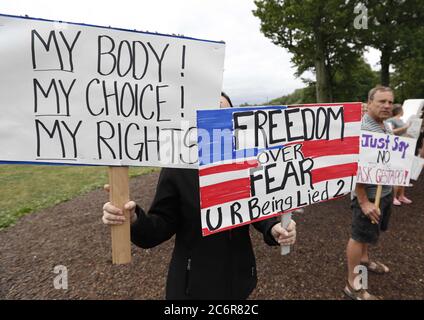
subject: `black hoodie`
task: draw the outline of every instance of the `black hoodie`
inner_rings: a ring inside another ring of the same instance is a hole
[[[257,280],[255,259],[249,232],[249,225],[244,226],[203,237],[201,231],[201,225],[198,170],[192,169],[172,169],[166,168],[161,171],[155,196],[151,207],[147,214],[137,205],[136,212],[138,217],[131,227],[131,239],[134,244],[143,248],[151,248],[169,239],[175,234],[175,245],[170,263],[167,281],[166,299],[246,299],[256,286]],[[271,235],[270,231],[273,225],[280,222],[277,218],[271,218],[253,224],[255,228],[263,233],[265,242],[270,245],[278,245]]]

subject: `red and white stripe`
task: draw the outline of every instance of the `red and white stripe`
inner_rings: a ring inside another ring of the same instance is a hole
[[[344,113],[345,127],[345,134],[344,139],[325,140],[296,142],[290,144],[303,144],[302,151],[303,156],[314,159],[314,167],[312,171],[312,183],[315,184],[325,181],[340,179],[357,175],[356,174],[358,162],[360,131],[361,122],[360,113],[360,104],[354,104],[345,109]],[[200,188],[201,208],[203,209],[251,197],[250,188],[250,179],[249,175],[250,169],[258,166],[259,164],[255,157],[236,162],[234,160],[203,166],[199,169]],[[326,105],[313,105],[317,107]]]

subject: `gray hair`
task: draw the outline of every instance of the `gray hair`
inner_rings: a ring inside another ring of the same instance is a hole
[[[372,101],[373,100],[376,93],[379,92],[391,92],[393,95],[393,91],[390,87],[382,86],[379,85],[369,91],[368,96],[368,101]]]

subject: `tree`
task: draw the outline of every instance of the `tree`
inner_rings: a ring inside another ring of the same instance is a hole
[[[412,54],[413,55],[400,61],[394,63],[395,71],[393,78],[393,86],[395,90],[395,97],[401,102],[407,99],[412,99],[417,98],[424,99],[424,31],[416,36],[421,40],[410,47]]]
[[[390,86],[390,68],[393,64],[397,64],[406,59],[411,59],[411,52],[410,48],[411,44],[417,40],[416,36],[417,32],[422,29],[424,21],[424,4],[422,0],[364,0],[363,3],[367,9],[369,22],[368,29],[365,29],[358,33],[358,39],[365,45],[380,50],[381,54],[380,62],[381,66],[381,85]]]
[[[331,0],[255,0],[257,9],[252,12],[261,20],[261,31],[276,44],[286,48],[293,56],[292,61],[297,68],[297,77],[309,69],[316,74],[316,98],[318,102],[331,102],[333,98],[332,88],[335,71],[338,66],[342,66],[358,58],[362,46],[356,42],[358,29],[353,28],[354,11],[357,1]]]
[[[266,103],[266,104],[273,105],[292,105],[299,104],[312,103],[316,102],[315,89],[315,83],[312,83],[305,88],[297,89],[292,93],[272,100]]]
[[[368,91],[379,83],[379,77],[378,72],[372,70],[369,64],[368,64],[361,57],[348,64],[345,64],[343,68],[338,68],[333,79],[333,93],[335,101],[346,102],[366,102],[368,97]],[[314,93],[315,83],[314,81],[309,82],[307,87],[295,90],[293,93],[271,100],[268,104],[277,105],[286,105],[312,103],[316,103],[316,98]]]
[[[240,107],[245,107],[252,106],[247,102],[240,104]]]
[[[370,65],[365,62],[363,58],[359,58],[349,63],[338,67],[335,73],[333,84],[334,98],[335,101],[352,102],[367,102],[369,90],[379,84],[379,79],[378,72],[372,70]]]
[[[401,102],[407,99],[424,99],[424,56],[418,56],[415,58],[407,59],[403,61],[401,65],[397,68],[395,73],[393,77],[393,86],[395,90],[395,96],[398,101]]]

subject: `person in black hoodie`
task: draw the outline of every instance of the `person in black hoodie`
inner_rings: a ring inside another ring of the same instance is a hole
[[[201,225],[198,169],[185,169],[163,168],[160,174],[154,199],[150,209],[147,213],[133,201],[128,202],[124,207],[131,212],[131,241],[136,245],[143,248],[152,248],[171,238],[175,235],[175,244],[169,268],[166,287],[166,299],[234,299],[239,300],[246,299],[257,285],[256,264],[249,231],[249,225],[242,226],[203,237],[201,231]],[[253,223],[254,227],[263,234],[264,241],[270,246],[294,244],[296,237],[295,221],[291,221],[286,230],[282,228],[278,218],[271,218]],[[103,223],[109,225],[121,224],[125,220],[122,211],[107,202],[103,208]],[[220,108],[233,107],[230,98],[222,92]]]

